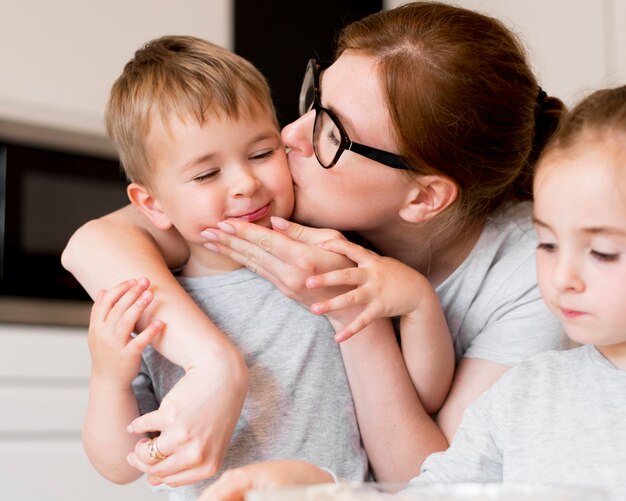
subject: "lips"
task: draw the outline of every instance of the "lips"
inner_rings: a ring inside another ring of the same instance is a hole
[[[262,219],[269,214],[270,210],[270,204],[268,204],[254,211],[234,217],[232,215],[228,218],[238,220],[249,222],[254,222]]]
[[[560,308],[561,313],[565,318],[570,319],[577,318],[581,316],[585,315],[585,313],[580,311],[564,308]]]

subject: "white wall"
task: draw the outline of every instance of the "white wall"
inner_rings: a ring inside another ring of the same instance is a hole
[[[110,87],[134,52],[144,42],[163,34],[185,34],[199,36],[232,49],[232,0],[186,0],[182,2],[167,0],[108,0],[104,1],[62,0],[8,0],[3,2],[0,13],[0,134],[7,135],[22,134],[21,125],[39,125],[103,137],[105,136],[102,120],[103,110]],[[24,134],[33,133],[27,129]]]
[[[588,93],[601,87],[626,84],[626,0],[455,0],[454,4],[491,15],[499,19],[520,36],[526,47],[533,67],[543,88],[549,94],[561,97],[569,106]],[[402,0],[385,0],[385,7],[390,8],[407,2]]]
[[[105,138],[102,116],[109,88],[135,50],[144,42],[163,34],[186,34],[199,36],[232,49],[231,0],[105,0],[86,1],[80,0],[4,0],[0,9],[0,137],[106,152],[112,150]],[[0,323],[0,499],[19,501],[53,501],[156,500],[165,498],[149,491],[144,479],[126,486],[117,486],[100,477],[88,461],[82,449],[80,435],[86,407],[90,364],[84,329],[41,327]]]

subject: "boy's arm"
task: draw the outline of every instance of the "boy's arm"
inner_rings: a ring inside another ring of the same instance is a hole
[[[83,429],[83,444],[88,457],[96,469],[110,481],[121,484],[130,482],[142,475],[140,471],[132,467],[127,461],[128,454],[133,451],[137,440],[136,436],[126,431],[127,424],[139,415],[136,399],[131,387],[120,388],[114,384],[109,384],[105,381],[101,381],[92,376],[89,387],[89,400],[86,417]]]
[[[172,266],[182,264],[188,255],[186,247],[175,233],[157,232],[136,208],[130,206],[88,223],[74,234],[63,254],[63,264],[78,280],[93,297],[99,288],[107,288],[129,277],[149,276],[156,297],[142,317],[138,325],[139,329],[158,318],[168,326],[163,333],[152,345],[172,362],[184,368],[187,373],[170,393],[157,412],[142,416],[135,429],[140,433],[150,430],[162,432],[159,443],[169,444],[170,450],[163,451],[177,456],[167,463],[176,471],[197,467],[188,480],[192,482],[213,475],[220,465],[241,410],[247,389],[248,375],[243,357],[229,340],[207,317],[180,286],[169,270],[166,262]],[[188,402],[194,402],[194,413],[189,411]]]
[[[128,454],[134,449],[136,438],[125,430],[129,422],[139,415],[137,403],[132,387],[132,381],[140,370],[142,353],[146,346],[162,331],[163,323],[155,322],[133,337],[132,333],[138,319],[153,298],[151,292],[146,290],[149,285],[147,280],[128,280],[107,291],[100,291],[92,309],[88,337],[89,348],[92,362],[87,413],[83,431],[83,443],[89,459],[102,475],[115,483],[127,483],[139,477],[141,473],[130,466],[126,459]]]

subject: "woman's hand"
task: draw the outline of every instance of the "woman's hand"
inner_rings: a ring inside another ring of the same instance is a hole
[[[240,410],[245,396],[245,389],[234,394],[224,390],[231,387],[233,379],[242,380],[227,374],[225,380],[216,380],[215,377],[207,376],[203,370],[190,369],[185,375],[172,389],[162,401],[158,410],[144,415],[134,420],[127,431],[139,434],[150,432],[161,432],[157,439],[158,449],[167,458],[160,460],[150,458],[147,439],[140,440],[128,458],[130,464],[148,475],[150,483],[157,484],[164,483],[174,487],[187,484],[213,477],[220,467],[235,427],[237,420],[226,419],[225,412],[230,409],[233,399],[241,394]],[[222,415],[221,419],[215,416],[216,411]],[[202,392],[202,398],[198,398],[199,388]],[[243,378],[247,385],[247,374]]]
[[[247,491],[265,489],[289,485],[314,484],[334,482],[330,474],[309,463],[297,461],[271,461],[269,462],[248,465],[243,467],[226,471],[216,482],[205,490],[199,501],[243,501]]]
[[[334,296],[347,289],[331,288],[308,289],[305,284],[306,279],[311,275],[344,268],[355,265],[351,261],[341,254],[321,249],[317,244],[330,239],[344,239],[343,235],[335,230],[311,228],[292,223],[277,217],[272,217],[273,230],[252,223],[230,220],[218,223],[219,229],[208,229],[201,233],[209,241],[204,245],[211,250],[223,253],[273,283],[288,297],[295,300],[308,307],[312,304]]]
[[[335,311],[361,307],[357,316],[345,327],[338,331],[335,338],[338,342],[345,341],[378,318],[406,315],[416,310],[420,305],[425,287],[432,288],[425,277],[412,268],[394,259],[381,256],[356,244],[343,239],[334,239],[319,244],[322,249],[343,255],[358,266],[311,276],[307,279],[306,284],[308,288],[349,286],[350,290],[333,298],[313,304],[310,309],[317,314],[327,314]]]

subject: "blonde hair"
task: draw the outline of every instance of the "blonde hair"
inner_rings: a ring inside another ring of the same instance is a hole
[[[165,122],[174,115],[183,121],[191,119],[202,125],[209,115],[224,115],[231,119],[252,118],[260,109],[270,114],[278,127],[268,85],[262,74],[248,61],[228,50],[207,41],[191,36],[165,36],[149,42],[136,52],[112,87],[105,113],[105,119],[107,131],[117,150],[123,167],[129,180],[142,184],[149,184],[151,171],[145,144],[152,120],[159,119]]]
[[[459,188],[458,198],[439,218],[439,227],[466,220],[481,220],[509,200],[531,198],[533,168],[539,153],[557,125],[564,108],[561,101],[542,92],[528,64],[522,47],[512,32],[496,19],[465,9],[434,2],[415,2],[369,16],[346,27],[338,39],[338,55],[347,50],[358,51],[377,58],[380,80],[386,99],[400,153],[419,175],[441,175],[453,180]]]

